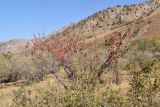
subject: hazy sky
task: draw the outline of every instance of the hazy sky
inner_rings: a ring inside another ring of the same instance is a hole
[[[33,34],[43,33],[48,34],[66,25],[68,25],[73,22],[77,22],[92,14],[94,14],[93,13],[111,6],[128,4],[139,3],[146,1],[147,0],[0,0],[0,41],[6,41],[10,39],[15,39],[15,38],[19,39],[22,38],[29,39],[33,37]]]

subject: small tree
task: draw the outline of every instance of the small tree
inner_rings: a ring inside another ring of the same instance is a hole
[[[80,53],[81,58],[85,56],[87,51],[85,50],[92,50],[96,52],[94,53],[100,53],[93,50],[96,49],[99,44],[103,44],[97,41],[97,38],[94,39],[96,40],[89,41],[75,33],[71,33],[65,36],[59,35],[58,35],[48,38],[49,39],[43,38],[36,38],[32,40],[33,49],[34,49],[33,53],[39,56],[40,56],[47,53],[51,54],[52,56],[53,61],[57,61],[59,64],[59,66],[63,67],[69,79],[73,81],[76,81],[75,66],[73,65],[72,64],[70,59],[75,55],[79,55],[77,54]],[[101,80],[100,78],[102,74],[107,67],[111,67],[111,65],[114,65],[115,71],[114,69],[116,76],[116,81],[115,79],[116,84],[119,84],[119,73],[117,65],[119,57],[121,57],[126,52],[126,48],[130,42],[133,42],[135,35],[131,29],[128,29],[127,32],[126,31],[123,35],[121,32],[113,32],[109,39],[106,39],[105,44],[106,48],[107,46],[107,51],[108,55],[105,62],[100,66],[98,71],[97,72],[97,77],[100,82]],[[87,65],[88,65],[86,61],[83,65],[84,66],[83,68]],[[99,60],[101,59],[96,58]],[[91,64],[91,62],[88,63]]]
[[[117,66],[118,61],[119,57],[120,57],[124,54],[126,50],[125,49],[126,46],[127,48],[128,42],[131,42],[131,39],[134,37],[132,33],[131,34],[131,29],[128,29],[126,33],[122,34],[121,32],[116,32],[112,33],[112,34],[109,39],[106,39],[105,44],[106,48],[107,46],[108,57],[107,57],[105,62],[104,63],[100,68],[98,72],[97,77],[100,82],[102,82],[101,78],[100,78],[102,74],[107,67],[111,67],[111,65],[114,65],[115,67],[115,71],[114,69],[116,76],[116,81],[115,79],[116,84],[119,84],[120,80],[119,82],[119,72]]]
[[[100,56],[98,50],[97,52],[94,50],[99,49],[95,47],[97,47],[99,43],[95,41],[97,40],[96,39],[90,42],[91,41],[88,41],[84,40],[84,38],[74,33],[73,33],[66,36],[59,35],[48,38],[49,39],[43,38],[37,38],[33,39],[31,43],[28,43],[26,47],[28,48],[31,46],[33,46],[32,50],[33,55],[36,55],[40,57],[44,55],[49,54],[52,56],[53,63],[57,62],[58,64],[59,62],[59,67],[65,68],[64,69],[65,73],[66,71],[67,76],[71,81],[76,82],[78,77],[77,76],[76,72],[81,71],[86,71],[87,69],[88,68],[91,70],[94,65],[93,64],[97,63],[99,59],[98,57]],[[75,68],[77,67],[77,60],[79,64],[82,66],[78,68],[80,69]],[[91,57],[89,57],[87,56],[91,53],[93,53]],[[75,57],[78,59],[76,60],[72,59]],[[58,71],[53,71],[53,73],[56,72]],[[82,64],[79,63],[82,62]],[[82,60],[83,58],[83,62]]]

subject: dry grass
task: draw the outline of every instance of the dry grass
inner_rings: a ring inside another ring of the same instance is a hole
[[[31,94],[32,98],[35,98],[39,93],[39,91],[45,91],[50,90],[50,86],[54,87],[59,91],[56,93],[62,93],[65,91],[63,87],[56,78],[52,75],[48,75],[41,81],[37,82],[33,82],[33,83],[29,85],[25,85],[19,81],[19,82],[10,83],[4,84],[0,84],[0,107],[10,107],[12,106],[13,92],[13,91],[18,89],[22,87],[26,90],[30,90],[32,92]],[[103,80],[107,82],[103,84],[99,84],[99,85],[96,90],[98,90],[96,94],[98,94],[104,92],[106,87],[109,86],[114,90],[118,91],[119,90],[123,90],[122,93],[126,93],[128,90],[130,86],[129,85],[130,78],[126,71],[123,71],[120,75],[121,84],[120,85],[116,85],[112,83],[113,78],[112,75],[112,74],[105,73],[103,76]],[[151,20],[151,23],[147,31],[144,35],[144,38],[150,38],[158,36],[158,37],[160,36],[156,34],[159,33],[160,33],[160,20],[159,22],[160,17],[159,12],[160,14],[160,8],[159,8],[149,16],[144,18],[145,21]],[[87,41],[85,42],[91,42],[95,40],[96,39],[101,40],[105,38],[115,31],[122,31],[126,30],[129,26],[132,26],[132,24],[129,25],[121,27],[120,28],[105,32],[96,36],[98,38],[93,37],[85,40]],[[57,74],[62,81],[66,84],[69,85],[69,82],[62,68],[59,73],[58,71]],[[140,26],[144,25],[142,24],[142,22]],[[154,36],[151,36],[152,35]]]
[[[32,84],[27,86],[23,84],[20,82],[11,83],[7,84],[1,84],[0,87],[1,87],[0,90],[0,107],[12,107],[13,91],[18,89],[22,87],[26,90],[30,90],[32,92],[31,96],[34,98],[39,92],[40,91],[44,90],[43,91],[49,90],[49,88],[51,85],[56,88],[58,88],[59,91],[62,92],[64,91],[64,88],[58,83],[56,79],[54,79],[52,75],[48,75],[45,79],[44,77],[44,80],[37,83],[38,82],[36,82]]]
[[[5,84],[1,84],[0,87],[0,101],[1,107],[10,107],[12,106],[13,92],[15,90],[17,90],[22,87],[26,90],[30,90],[32,93],[31,95],[34,99],[39,93],[39,91],[45,91],[50,90],[50,88],[51,86],[57,88],[59,92],[56,93],[61,93],[65,92],[65,91],[62,85],[55,79],[53,75],[49,75],[45,77],[43,81],[35,82],[34,82],[30,85],[24,85],[24,84],[20,82],[22,81],[11,83]],[[121,83],[120,85],[116,85],[112,83],[112,79],[111,81],[110,79],[110,83],[100,84],[102,85],[97,86],[98,93],[96,94],[104,92],[106,88],[109,85],[112,89],[116,91],[120,90],[124,90],[124,93],[126,93],[129,87],[129,82],[128,75],[125,74],[127,73],[122,73],[120,77],[121,77]],[[58,73],[60,74],[57,75],[61,76],[59,77],[64,79],[62,80],[67,82],[65,83],[68,84],[67,81],[67,79],[65,79],[65,75],[62,68],[61,70],[62,71]],[[109,75],[110,77],[112,76],[107,74],[103,76],[104,81]],[[108,83],[109,81],[109,80],[107,81]]]

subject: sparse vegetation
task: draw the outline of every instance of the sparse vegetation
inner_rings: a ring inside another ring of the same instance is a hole
[[[0,105],[2,102],[2,107],[57,107],[159,107],[160,103],[160,37],[158,33],[150,39],[146,38],[143,34],[146,34],[147,28],[144,27],[152,24],[152,18],[144,19],[144,17],[149,17],[151,13],[145,15],[137,10],[143,9],[147,4],[138,4],[140,5],[124,6],[119,6],[98,12],[93,15],[66,29],[62,32],[57,33],[47,38],[43,37],[35,38],[26,44],[26,49],[24,53],[6,53],[0,54]],[[109,33],[109,35],[104,31],[109,29],[107,28],[113,29],[122,25],[126,25]],[[134,13],[135,15],[135,9],[138,18],[130,17]],[[4,104],[4,100],[7,101],[11,103]],[[100,31],[103,27],[104,34]],[[108,14],[104,14],[107,10]],[[110,14],[110,16],[106,15]]]
[[[4,54],[0,55],[0,73],[0,83],[4,83],[15,82],[19,80],[23,80],[25,82],[30,82],[34,80],[42,80],[44,76],[48,74],[53,72],[52,70],[52,66],[54,66],[48,57],[44,57],[40,59],[37,57],[32,56],[30,55],[18,54],[14,54],[6,53],[8,54]]]

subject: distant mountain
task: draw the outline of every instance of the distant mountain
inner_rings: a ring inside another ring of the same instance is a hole
[[[8,53],[6,52],[17,53],[21,52],[25,49],[26,43],[29,41],[27,40],[26,40],[14,39],[15,40],[11,40],[7,42],[3,42],[1,43],[0,41],[0,53]]]
[[[137,27],[142,28],[147,25],[149,24],[150,25],[145,34],[147,38],[148,36],[155,34],[160,33],[160,20],[159,22],[160,16],[160,0],[147,0],[149,1],[140,4],[136,4],[120,6],[119,5],[109,8],[103,10],[95,13],[93,15],[89,16],[86,18],[77,23],[74,23],[59,30],[55,32],[50,34],[49,37],[51,36],[61,35],[65,36],[69,34],[75,33],[87,39],[89,39],[95,37],[101,37],[101,36],[110,34],[112,31],[116,30],[120,30],[126,28],[124,27],[128,28],[127,26],[133,27]],[[3,43],[0,42],[0,53],[12,52],[13,53],[21,52],[25,49],[26,43],[29,41],[27,40],[20,40],[14,39],[16,40],[11,40],[7,42]]]

